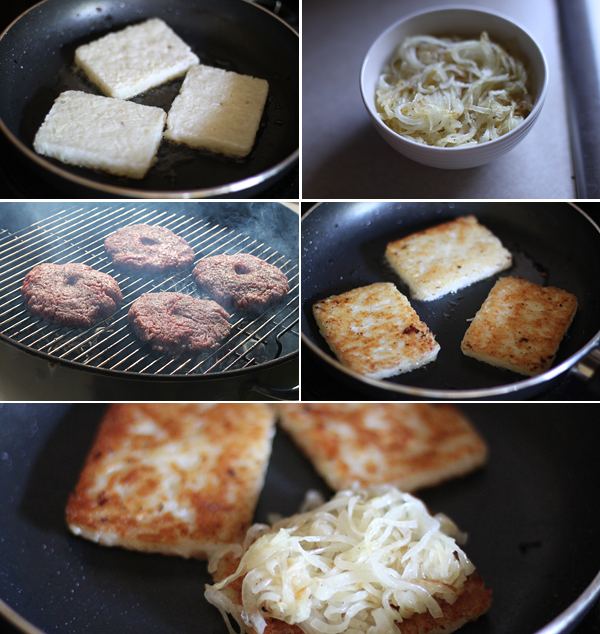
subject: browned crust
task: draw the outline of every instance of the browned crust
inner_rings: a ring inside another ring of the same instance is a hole
[[[484,579],[475,571],[466,580],[463,591],[454,604],[450,604],[443,601],[439,602],[444,616],[436,620],[429,612],[415,615],[399,624],[399,628],[402,634],[436,634],[441,633],[448,634],[456,630],[469,621],[474,621],[487,612],[491,605],[492,599],[492,590],[485,588]]]
[[[77,484],[68,502],[66,516],[68,525],[92,533],[100,532],[109,533],[117,538],[116,545],[140,550],[164,552],[181,541],[194,541],[198,543],[197,556],[202,556],[211,545],[241,541],[251,523],[270,449],[254,460],[248,460],[248,446],[269,445],[274,418],[267,407],[256,404],[218,404],[208,412],[199,412],[199,404],[120,404],[111,406],[104,417]],[[96,480],[113,453],[128,444],[132,450],[151,451],[164,442],[186,442],[191,430],[185,419],[204,415],[206,422],[202,428],[202,437],[207,444],[221,444],[224,448],[209,471],[206,485],[202,489],[196,486],[192,476],[203,469],[201,453],[192,474],[180,467],[181,483],[176,494],[178,503],[196,512],[195,522],[184,521],[171,512],[147,504],[147,498],[155,492],[159,484],[159,475],[134,457],[119,463],[119,468],[109,475],[105,487],[97,492]],[[132,433],[132,426],[143,415],[152,418],[166,436],[162,440],[149,435]],[[126,498],[118,492],[127,487],[129,494]]]
[[[561,342],[573,319],[578,306],[577,298],[572,294],[553,286],[543,287],[527,280],[514,277],[503,277],[496,283],[470,325],[461,344],[461,349],[464,354],[493,365],[508,369],[529,376],[537,375],[549,369],[555,358]]]
[[[412,234],[404,238],[388,243],[386,250],[386,259],[399,276],[409,285],[413,297],[426,301],[432,300],[475,283],[511,266],[513,257],[508,250],[503,247],[499,239],[473,215],[460,217]],[[440,256],[436,245],[452,245],[454,249],[451,255]],[[424,270],[420,270],[423,259],[427,260]],[[426,258],[433,251],[437,254],[430,259]]]
[[[294,439],[302,451],[313,463],[320,474],[334,490],[348,489],[356,482],[361,486],[391,483],[407,492],[437,484],[450,478],[464,475],[483,465],[487,458],[487,447],[483,439],[460,410],[451,405],[409,404],[346,404],[304,403],[300,404],[281,404],[276,406],[281,416],[280,424]],[[357,471],[355,458],[367,449],[375,450],[372,460],[366,462],[362,471]],[[341,438],[335,429],[341,421],[352,431],[353,436]],[[385,427],[374,427],[368,423],[371,415],[376,415],[385,423]]]
[[[436,619],[428,612],[417,614],[397,624],[401,634],[449,634],[459,628],[466,623],[477,619],[488,611],[492,602],[492,590],[485,588],[484,579],[475,571],[467,578],[462,592],[454,603],[450,604],[443,600],[438,601],[443,613],[442,617]],[[266,617],[267,625],[263,634],[304,634],[298,625],[290,625],[280,620]],[[214,575],[216,583],[236,571],[238,561],[231,556],[225,556]],[[236,604],[241,605],[242,576],[231,583],[229,596]],[[257,634],[253,628],[247,627],[250,634]]]
[[[352,289],[341,294],[328,297],[315,303],[312,309],[315,320],[325,340],[338,359],[356,372],[372,378],[382,378],[413,370],[432,361],[436,358],[440,348],[428,326],[422,321],[408,300],[392,283],[381,282]]]

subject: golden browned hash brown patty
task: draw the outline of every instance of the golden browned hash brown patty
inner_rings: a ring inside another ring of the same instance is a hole
[[[106,412],[75,489],[69,499],[66,511],[67,524],[73,533],[103,545],[188,557],[204,557],[224,543],[241,541],[250,525],[264,480],[274,432],[274,414],[263,404],[145,403],[114,404]]]
[[[216,301],[224,306],[247,312],[262,311],[283,299],[289,291],[289,284],[286,276],[279,268],[257,257],[246,254],[212,256],[199,261],[193,271],[193,275],[198,285]]]
[[[529,376],[534,376],[548,370],[553,363],[564,335],[570,327],[578,306],[577,298],[567,291],[551,286],[543,287],[527,280],[514,277],[504,277],[497,281],[467,330],[461,344],[461,350],[466,355],[495,366]]]
[[[430,301],[459,290],[508,268],[512,265],[512,255],[489,229],[479,223],[475,216],[463,216],[387,244],[386,259],[391,266],[409,287],[413,298],[424,301]]]
[[[390,483],[405,491],[410,492],[464,475],[482,466],[487,460],[487,447],[484,440],[459,409],[450,405],[379,403],[309,403],[297,404],[287,403],[276,406],[280,415],[280,425],[288,433],[313,464],[316,470],[334,490],[350,489],[355,482],[362,486]]]
[[[149,343],[155,351],[171,355],[183,353],[197,354],[217,347],[230,334],[229,313],[214,301],[195,298],[181,293],[159,292],[142,294],[131,306],[128,315],[129,323],[133,325],[136,336],[144,342]]]
[[[313,315],[323,337],[340,362],[355,371],[370,378],[381,379],[417,369],[435,360],[440,350],[440,346],[428,326],[419,317],[406,297],[391,283],[374,283],[317,301],[313,306]]]
[[[477,572],[473,572],[467,579],[462,592],[454,603],[450,604],[443,600],[438,601],[443,613],[442,618],[435,618],[428,612],[417,614],[397,624],[399,631],[403,634],[449,634],[468,622],[476,620],[488,611],[492,602],[492,590],[485,587],[485,583],[483,579]],[[298,625],[286,623],[280,620],[263,615],[267,623],[264,634],[303,634],[301,629]],[[226,555],[220,562],[213,576],[215,584],[236,571],[239,561],[230,555]],[[227,591],[229,598],[238,605],[242,605],[241,594],[244,577],[242,576],[231,583]],[[253,627],[247,625],[248,633],[257,634]]]
[[[161,272],[167,270],[180,270],[186,268],[192,264],[195,256],[194,252],[186,240],[165,227],[142,224],[136,224],[119,229],[105,239],[104,248],[111,257],[115,266],[131,270],[149,272]]]
[[[31,313],[52,324],[81,328],[88,328],[109,317],[114,313],[122,298],[118,282],[111,276],[80,263],[70,263],[61,265],[44,263],[33,268],[25,277],[21,291],[27,308]]]

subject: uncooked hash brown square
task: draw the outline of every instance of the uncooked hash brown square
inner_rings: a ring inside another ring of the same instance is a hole
[[[182,85],[180,93],[174,100],[167,117],[167,127],[164,134],[165,138],[196,148],[201,148],[226,155],[242,158],[246,157],[251,151],[255,141],[269,89],[268,82],[258,78],[199,64],[190,69]]]
[[[166,114],[161,108],[71,90],[60,93],[35,136],[33,144],[34,150],[38,153],[68,164],[99,170],[115,175],[138,179],[143,179],[155,161],[161,140]]]
[[[466,355],[495,366],[529,376],[537,375],[549,369],[553,362],[561,342],[575,315],[578,303],[574,295],[556,287],[543,287],[523,279],[505,276],[496,283],[468,328],[461,344],[461,350]]]
[[[184,74],[192,66],[198,64],[199,60],[188,45],[162,20],[154,18],[110,33],[96,40],[78,47],[75,52],[75,62],[102,91],[108,96],[121,99],[127,99]]]

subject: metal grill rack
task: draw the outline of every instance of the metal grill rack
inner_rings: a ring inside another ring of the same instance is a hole
[[[197,376],[242,370],[281,358],[298,350],[299,332],[299,267],[297,249],[291,254],[278,251],[254,235],[222,222],[165,210],[165,206],[99,204],[89,210],[86,205],[64,209],[17,232],[2,230],[0,236],[0,334],[11,343],[59,363],[80,365],[98,372],[134,374],[150,377]],[[196,254],[196,260],[216,254],[250,253],[280,268],[288,278],[291,290],[285,300],[259,315],[230,310],[231,334],[216,350],[193,356],[186,355],[172,356],[157,354],[137,338],[127,320],[128,307],[144,292],[174,291],[206,299],[193,280],[190,269],[172,274],[145,274],[125,272],[114,268],[103,247],[104,239],[117,228],[140,223],[164,226],[186,239]],[[21,286],[26,273],[42,262],[60,263],[79,262],[111,275],[118,281],[124,299],[114,315],[89,329],[76,329],[48,324],[27,312],[21,296]]]

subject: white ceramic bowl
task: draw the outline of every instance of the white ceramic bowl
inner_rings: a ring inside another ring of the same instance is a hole
[[[457,169],[475,167],[489,162],[512,149],[526,136],[539,116],[546,96],[548,81],[547,65],[543,52],[529,33],[510,19],[497,13],[472,7],[456,6],[436,8],[412,14],[392,25],[377,38],[370,48],[363,62],[360,78],[360,87],[363,100],[376,129],[393,148],[410,159],[429,166],[448,169]],[[479,144],[453,148],[435,147],[419,143],[396,133],[383,123],[377,112],[375,104],[375,94],[378,78],[399,44],[408,36],[421,34],[442,35],[456,35],[462,37],[478,37],[485,29],[490,38],[503,46],[509,53],[517,55],[525,64],[530,77],[533,108],[527,118],[513,130],[497,139]]]

